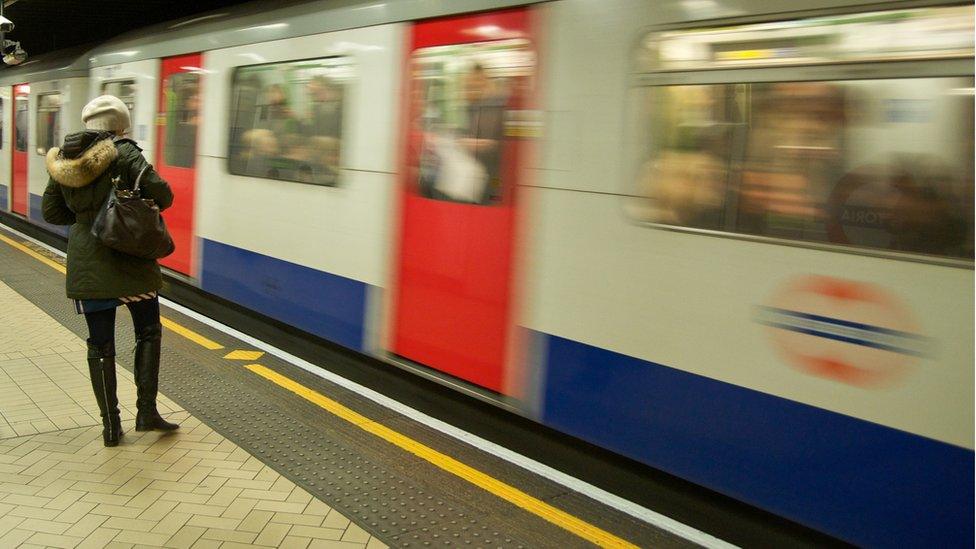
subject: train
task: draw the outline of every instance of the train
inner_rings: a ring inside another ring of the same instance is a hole
[[[973,5],[941,1],[775,0],[332,1],[319,0],[273,7],[260,1],[140,29],[96,45],[41,57],[0,72],[0,210],[63,236],[67,228],[45,224],[40,211],[47,151],[81,125],[81,109],[93,96],[119,96],[132,110],[132,137],[177,196],[165,217],[178,251],[161,261],[169,275],[266,317],[523,415],[549,427],[861,547],[972,546],[974,528]]]

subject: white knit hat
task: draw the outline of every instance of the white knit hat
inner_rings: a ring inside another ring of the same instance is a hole
[[[83,108],[82,119],[88,130],[98,130],[113,131],[120,134],[130,127],[130,116],[128,108],[123,101],[113,95],[102,95],[92,100]]]

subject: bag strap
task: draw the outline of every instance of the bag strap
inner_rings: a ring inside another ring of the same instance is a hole
[[[150,166],[148,164],[142,168],[139,173],[136,179],[132,190],[137,193],[139,192],[141,180],[143,175]]]
[[[135,141],[128,137],[121,135],[117,135],[112,138],[113,144],[117,147],[122,143],[126,142],[130,143],[140,151],[142,150]],[[137,193],[139,192],[142,177],[146,170],[151,167],[148,163],[139,172],[131,190]],[[121,173],[117,173],[117,179],[121,181]],[[118,160],[116,160],[116,164],[118,164]]]

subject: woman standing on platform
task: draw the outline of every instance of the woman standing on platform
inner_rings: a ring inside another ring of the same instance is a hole
[[[84,106],[82,117],[87,129],[67,135],[61,148],[52,148],[45,157],[50,178],[43,196],[42,208],[45,222],[60,225],[70,225],[67,256],[66,295],[73,300],[77,311],[84,314],[89,331],[88,346],[88,362],[92,385],[103,423],[104,446],[116,446],[122,434],[116,391],[115,349],[114,340],[116,308],[124,303],[131,313],[136,337],[134,376],[137,387],[136,431],[177,429],[178,425],[166,422],[156,409],[161,338],[161,326],[157,292],[161,286],[161,272],[156,260],[138,258],[106,247],[91,233],[91,225],[116,183],[129,187],[147,163],[136,143],[122,136],[131,124],[127,106],[118,97],[103,95]],[[161,210],[172,205],[173,195],[168,184],[150,166],[143,175],[140,186],[143,197],[153,199]]]

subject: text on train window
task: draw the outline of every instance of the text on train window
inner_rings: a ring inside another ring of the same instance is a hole
[[[354,76],[354,66],[348,57],[331,57],[319,59],[239,67],[234,71],[230,111],[229,146],[229,171],[234,174],[333,186],[338,183],[341,163],[341,149],[343,129],[343,108],[346,91]]]
[[[408,159],[411,181],[416,181],[415,191],[425,197],[440,200],[487,205],[500,203],[504,197],[504,184],[516,167],[507,152],[506,142],[515,136],[516,120],[528,95],[535,64],[535,55],[526,39],[511,39],[488,42],[423,48],[414,52],[412,62],[411,128]]]
[[[176,73],[169,76],[164,88],[166,104],[164,160],[167,166],[190,168],[194,167],[199,110],[199,74],[186,72],[188,73]]]
[[[37,153],[44,156],[49,149],[60,144],[61,140],[61,93],[56,93],[38,95],[38,100],[36,130],[37,140]]]

